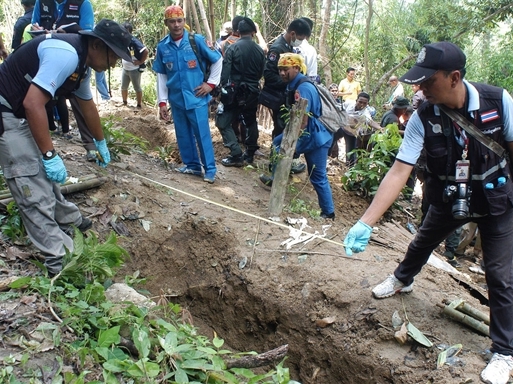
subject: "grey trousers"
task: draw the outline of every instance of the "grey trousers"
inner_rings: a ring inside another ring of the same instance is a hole
[[[62,267],[62,259],[65,254],[65,248],[71,251],[73,250],[73,241],[63,230],[72,225],[77,226],[81,224],[82,216],[77,206],[65,200],[60,191],[59,185],[50,181],[47,177],[42,162],[42,155],[34,140],[26,120],[17,118],[11,113],[2,112],[2,116],[5,133],[0,137],[0,163],[9,189],[17,205],[29,238],[45,257],[45,264],[50,273],[58,273]]]

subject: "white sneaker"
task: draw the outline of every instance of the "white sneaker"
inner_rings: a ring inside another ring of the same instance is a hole
[[[480,377],[483,382],[489,384],[504,384],[508,383],[510,376],[510,372],[513,368],[513,357],[509,355],[503,355],[498,353],[494,353],[488,364],[485,368],[481,373]]]
[[[378,299],[385,298],[395,295],[397,293],[410,293],[413,289],[413,283],[407,286],[406,286],[400,281],[392,274],[386,278],[383,282],[376,286],[372,291],[373,296]]]

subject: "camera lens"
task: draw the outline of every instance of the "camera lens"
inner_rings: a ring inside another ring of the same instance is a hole
[[[469,215],[469,210],[467,200],[463,199],[456,199],[452,207],[452,213],[454,218],[457,219],[464,219],[468,217]]]

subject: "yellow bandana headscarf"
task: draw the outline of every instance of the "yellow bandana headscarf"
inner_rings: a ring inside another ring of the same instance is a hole
[[[178,18],[182,18],[184,17],[184,13],[182,8],[180,6],[176,5],[170,5],[172,6],[168,6],[165,10],[165,19]]]
[[[307,69],[305,64],[304,59],[301,55],[293,53],[284,53],[280,55],[280,58],[278,63],[278,67],[287,67],[296,66],[300,68],[300,72],[304,74],[306,74]]]

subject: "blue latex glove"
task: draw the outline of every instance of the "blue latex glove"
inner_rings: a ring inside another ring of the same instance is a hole
[[[98,152],[101,157],[101,161],[100,159],[97,160],[97,164],[105,168],[110,161],[111,160],[110,153],[107,147],[107,145],[105,139],[98,141],[94,138],[93,140],[96,146]]]
[[[66,181],[67,176],[67,172],[64,164],[60,156],[58,154],[52,158],[48,160],[43,159],[42,161],[45,169],[46,174],[49,180],[62,184]]]
[[[343,244],[347,255],[352,257],[353,251],[357,253],[364,251],[369,241],[373,228],[359,220],[349,231],[347,235],[344,240]]]

